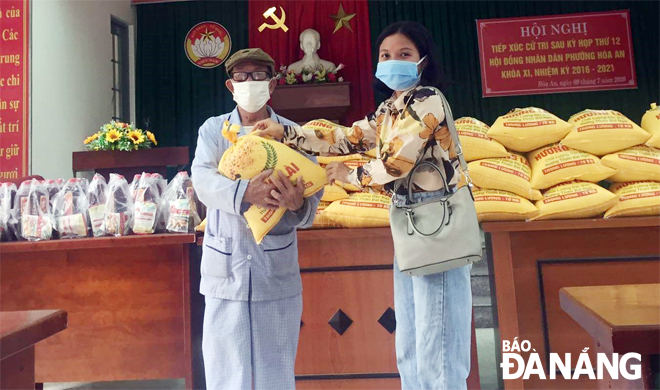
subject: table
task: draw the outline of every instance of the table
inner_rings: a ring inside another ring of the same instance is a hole
[[[481,224],[486,235],[490,274],[492,278],[491,291],[495,293],[497,311],[495,318],[501,340],[528,340],[539,355],[543,364],[547,367],[549,353],[570,353],[574,356],[578,356],[583,346],[591,344],[591,337],[565,313],[561,309],[559,302],[559,291],[561,287],[603,285],[660,283],[660,218],[654,217],[636,218],[564,220],[521,222],[489,222]],[[597,385],[596,381],[582,380],[540,380],[536,375],[527,380],[519,379],[504,380],[505,389],[594,389]],[[526,360],[529,354],[522,353]],[[496,350],[502,344],[496,343]],[[498,359],[502,355],[498,349]]]
[[[40,310],[32,311],[0,312],[0,389],[4,390],[13,389],[35,389],[35,344],[67,328],[67,313],[62,310]]]
[[[650,355],[660,354],[660,284],[639,284],[633,285],[575,287],[560,289],[560,301],[562,309],[592,337],[595,352],[607,354],[612,362],[611,355],[616,353],[620,356],[633,352],[641,354],[642,379],[630,381],[620,376],[616,380],[606,375],[599,384],[601,389],[649,389],[651,380]],[[636,359],[628,362],[636,364]]]
[[[194,234],[157,234],[155,235],[94,238],[37,242],[12,242],[0,244],[0,306],[4,310],[33,310],[61,308],[69,313],[69,330],[44,341],[36,351],[36,382],[84,382],[153,379],[185,378],[187,388],[192,388],[189,262],[189,248],[195,239]]]
[[[391,230],[387,228],[298,230],[299,260],[303,286],[303,312],[295,370],[297,382],[296,386],[298,390],[323,389],[401,389],[396,362],[394,330],[393,277],[393,245]],[[468,383],[468,389],[480,389],[476,340],[473,322],[471,361],[472,365]],[[203,310],[192,309],[195,317],[203,316]],[[193,319],[197,329],[201,329],[201,318]],[[194,336],[197,345],[201,344],[201,336]],[[204,237],[198,237],[198,245],[202,245]]]

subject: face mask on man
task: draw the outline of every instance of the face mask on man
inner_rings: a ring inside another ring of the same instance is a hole
[[[418,62],[414,62],[398,60],[391,60],[379,62],[377,66],[376,77],[381,81],[389,88],[395,91],[403,91],[411,88],[417,85],[420,81],[421,77],[421,73],[418,72],[418,65],[427,57],[425,56]]]
[[[233,88],[234,89],[233,96],[234,101],[244,110],[251,113],[257,112],[264,107],[270,98],[269,80],[257,81],[250,81],[236,82],[232,80]]]

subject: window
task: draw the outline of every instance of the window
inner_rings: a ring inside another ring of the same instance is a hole
[[[128,122],[130,119],[130,95],[129,72],[129,56],[128,25],[113,17],[111,21],[112,51],[112,65],[113,77],[112,96],[113,114],[112,119],[116,121]]]

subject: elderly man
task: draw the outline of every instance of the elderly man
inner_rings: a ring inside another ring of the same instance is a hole
[[[311,226],[321,194],[303,199],[303,185],[294,185],[283,175],[266,182],[272,171],[266,171],[251,180],[230,180],[218,174],[217,167],[221,156],[232,145],[222,137],[222,130],[234,124],[242,126],[240,136],[249,133],[257,121],[268,118],[283,124],[295,124],[277,115],[266,105],[277,82],[272,78],[276,65],[272,58],[260,49],[245,49],[234,53],[225,64],[229,78],[225,85],[232,93],[238,107],[230,113],[210,118],[200,127],[195,157],[192,166],[192,179],[199,198],[208,208],[208,221],[205,234],[201,268],[202,279],[200,289],[206,300],[203,330],[203,350],[207,388],[211,390],[260,389],[291,389],[295,388],[294,367],[302,310],[302,287],[298,261],[296,229]],[[242,214],[252,205],[270,208],[285,207],[288,211],[276,227],[257,245]]]

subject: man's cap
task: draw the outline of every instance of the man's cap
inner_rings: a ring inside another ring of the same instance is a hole
[[[236,51],[227,61],[225,65],[226,69],[228,75],[230,75],[232,70],[237,64],[241,62],[248,61],[262,64],[267,66],[270,70],[272,75],[276,74],[275,73],[275,62],[270,55],[269,55],[260,48],[250,48]]]

